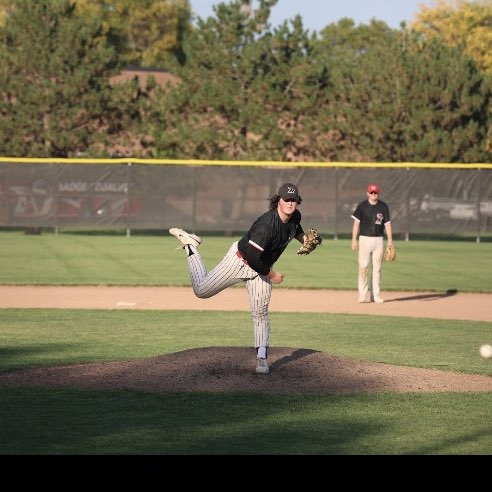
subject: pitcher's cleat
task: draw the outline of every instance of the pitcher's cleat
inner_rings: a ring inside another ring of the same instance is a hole
[[[267,360],[268,359],[258,358],[257,359],[256,373],[264,374],[268,374],[269,372],[269,366]]]
[[[194,234],[190,234],[183,230],[178,228],[169,228],[169,233],[177,238],[181,243],[183,247],[187,245],[192,245],[198,247],[202,242],[201,238]]]

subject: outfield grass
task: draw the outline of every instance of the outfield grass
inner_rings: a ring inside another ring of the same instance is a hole
[[[337,395],[295,395],[170,393],[154,394],[125,391],[100,391],[60,388],[36,388],[4,385],[0,387],[0,455],[128,454],[201,455],[239,454],[378,455],[492,455],[492,393],[392,393]],[[247,312],[21,309],[0,309],[0,372],[31,367],[149,357],[204,346],[251,346],[253,336],[250,316]],[[276,313],[272,313],[272,345],[320,350],[333,354],[386,363],[492,376],[492,364],[477,357],[477,346],[492,339],[492,325],[484,322],[315,313]],[[0,285],[190,285],[185,258],[172,237],[142,237],[54,235],[28,236],[18,232],[0,233]],[[383,290],[491,292],[492,243],[412,241],[397,243],[398,259],[383,268]],[[298,257],[292,244],[277,265],[287,276],[281,287],[356,289],[357,259],[346,240],[326,240],[323,246],[307,257]],[[208,267],[220,260],[234,238],[205,238],[200,250]]]
[[[37,236],[29,236],[19,232],[0,232],[0,284],[81,285],[190,285],[189,275],[183,251],[176,250],[178,243],[174,237],[142,236],[131,237],[60,234],[56,235],[50,233]],[[397,241],[397,262],[383,265],[382,290],[391,291],[445,291],[455,289],[459,292],[492,292],[490,273],[492,269],[492,241],[487,243],[430,241]],[[276,269],[285,274],[285,281],[277,288],[357,289],[357,254],[351,250],[350,241],[328,239],[312,254],[304,257],[296,255],[297,244],[291,244],[276,264]],[[205,238],[200,251],[206,265],[209,270],[219,262],[235,238],[215,237]]]

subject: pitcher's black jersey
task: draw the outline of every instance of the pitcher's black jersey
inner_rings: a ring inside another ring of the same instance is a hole
[[[272,266],[279,258],[291,240],[299,234],[304,233],[301,223],[301,213],[296,209],[287,223],[283,223],[276,208],[267,212],[258,218],[253,224],[248,232],[238,243],[238,250],[244,259],[248,262],[249,266],[262,275],[266,275],[270,270]]]

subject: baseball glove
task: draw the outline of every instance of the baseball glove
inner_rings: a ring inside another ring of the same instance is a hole
[[[322,239],[320,235],[316,229],[310,228],[305,234],[305,239],[303,245],[298,249],[297,254],[302,255],[306,255],[311,253],[318,246],[322,244]]]
[[[394,245],[388,245],[385,250],[384,257],[385,261],[390,262],[394,261],[396,258],[396,249]]]

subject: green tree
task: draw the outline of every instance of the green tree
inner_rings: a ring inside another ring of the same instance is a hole
[[[8,17],[0,33],[0,154],[14,156],[67,156],[94,151],[107,134],[118,130],[119,114],[112,104],[111,89],[109,82],[110,75],[120,70],[120,64],[114,49],[107,42],[102,32],[101,23],[93,18],[86,19],[75,14],[75,5],[68,0],[16,0],[16,7]]]
[[[422,41],[421,36],[405,29],[391,30],[377,22],[369,26],[355,27],[353,22],[345,20],[337,26],[324,31],[321,46],[325,47],[326,63],[330,68],[336,88],[328,106],[323,110],[322,119],[329,122],[332,133],[332,156],[334,160],[395,162],[414,161],[437,162],[479,162],[487,159],[486,138],[488,123],[488,108],[491,99],[490,86],[474,62],[459,48],[449,48],[437,39]]]
[[[181,40],[185,32],[191,29],[190,19],[191,15],[189,0],[72,0],[76,7],[77,13],[85,18],[90,17],[102,23],[101,33],[105,35],[110,43],[114,46],[126,65],[147,66],[165,66],[167,55],[172,54],[179,54],[181,47]],[[17,0],[0,0],[0,26],[4,23],[6,18],[16,7]]]
[[[104,27],[108,33],[112,33],[110,40],[115,46],[127,65],[133,65],[149,67],[154,66],[164,67],[169,54],[179,53],[181,49],[181,40],[185,32],[191,29],[190,21],[191,12],[188,0],[76,0],[78,11],[85,16],[89,15],[102,20]]]
[[[227,5],[222,3],[215,7],[216,17],[198,20],[197,27],[187,36],[183,45],[185,55],[181,66],[174,65],[171,70],[179,76],[181,82],[156,98],[149,119],[149,133],[153,136],[156,155],[179,158],[286,160],[306,160],[312,158],[312,140],[317,138],[317,128],[310,116],[323,104],[324,90],[330,83],[325,68],[318,65],[311,55],[313,48],[312,40],[304,30],[299,17],[272,31],[268,23],[271,8],[277,0],[262,0],[255,12],[246,11],[242,1],[235,1]]]

